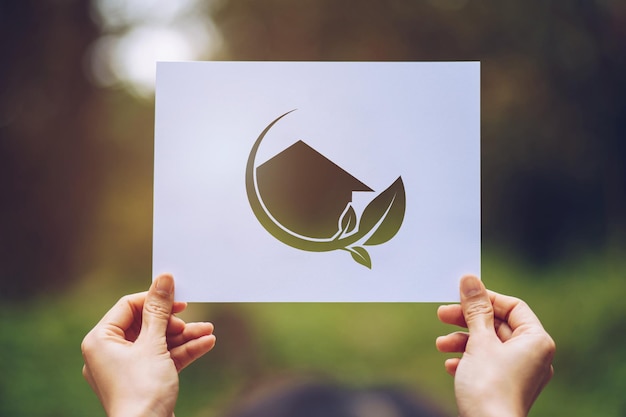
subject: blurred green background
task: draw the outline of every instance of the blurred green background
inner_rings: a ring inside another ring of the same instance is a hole
[[[533,416],[626,416],[626,255],[626,3],[619,0],[574,1],[366,0],[93,0],[0,0],[0,393],[0,416],[104,416],[97,399],[81,376],[80,342],[85,334],[122,294],[146,289],[151,279],[153,109],[154,60],[481,60],[482,77],[483,280],[492,289],[523,298],[534,308],[557,343],[556,375],[534,407]],[[434,337],[454,330],[436,322],[436,304],[200,304],[191,306],[184,319],[214,321],[219,342],[212,353],[182,374],[178,416],[216,416],[250,389],[286,375],[323,375],[354,386],[403,385],[438,403],[451,415],[455,415],[452,380],[443,369],[444,356],[434,349]]]

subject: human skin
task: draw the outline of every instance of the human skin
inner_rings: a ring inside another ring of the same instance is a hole
[[[211,349],[215,343],[212,323],[187,323],[173,315],[184,310],[186,304],[173,302],[174,282],[170,275],[160,275],[147,292],[125,296],[113,307],[84,339],[82,345],[84,360],[83,374],[97,395],[109,417],[126,416],[172,416],[178,393],[178,372]],[[468,332],[455,332],[437,339],[436,344],[439,351],[462,353],[461,358],[446,359],[445,368],[455,379],[455,393],[460,417],[513,417],[526,416],[534,401],[553,375],[552,360],[555,349],[554,343],[530,308],[521,300],[486,290],[478,278],[467,275],[460,280],[461,305],[440,306],[437,316],[445,323],[468,328]]]
[[[149,416],[170,417],[174,415],[174,408],[178,394],[179,384],[178,372],[213,348],[215,341],[212,323],[187,323],[174,315],[184,310],[187,304],[174,301],[174,282],[172,276],[165,274],[156,278],[147,292],[124,296],[105,315],[101,320],[85,337],[81,346],[84,359],[83,375],[97,395],[109,417],[124,417]]]
[[[454,332],[436,339],[436,347],[443,353],[462,353],[461,357],[446,359],[445,364],[446,371],[454,377],[455,393],[459,415],[463,417],[514,417],[527,416],[531,406],[553,375],[552,361],[555,351],[555,343],[545,330],[537,317],[525,302],[519,299],[487,290],[476,276],[464,276],[460,282],[461,304],[438,307],[438,316],[441,322],[467,328],[467,332]]]

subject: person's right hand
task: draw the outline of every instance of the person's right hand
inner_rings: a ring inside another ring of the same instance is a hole
[[[460,283],[461,305],[440,306],[438,316],[442,322],[468,328],[469,332],[456,332],[437,338],[436,345],[441,352],[461,352],[463,357],[447,359],[445,363],[446,371],[455,377],[455,393],[460,417],[491,417],[527,416],[532,405],[553,374],[552,361],[556,345],[527,304],[517,298],[501,295],[487,290],[479,279],[473,276],[464,276]]]
[[[126,417],[137,416],[172,417],[179,390],[178,372],[212,349],[215,343],[212,324],[207,322],[187,323],[173,314],[183,311],[187,304],[174,301],[174,281],[172,275],[164,274],[156,278],[148,291],[123,297],[85,337],[81,346],[84,359],[83,374],[101,402],[108,417],[122,416]]]

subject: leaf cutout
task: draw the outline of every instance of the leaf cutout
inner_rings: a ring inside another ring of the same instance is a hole
[[[356,214],[351,204],[342,216],[340,220],[340,226],[339,224],[340,231],[344,234],[349,233],[355,229],[357,223],[357,219]]]
[[[363,245],[376,245],[384,243],[391,239],[398,231],[402,224],[405,212],[406,200],[404,185],[401,176],[396,181],[374,199],[365,209],[360,220],[359,229],[368,233],[375,228],[374,232]]]
[[[366,249],[357,246],[355,247],[346,248],[351,254],[353,259],[358,263],[371,269],[371,259],[369,254]]]

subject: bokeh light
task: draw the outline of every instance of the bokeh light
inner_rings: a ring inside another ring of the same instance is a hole
[[[208,59],[221,47],[221,38],[208,16],[198,11],[200,1],[190,0],[171,2],[162,2],[151,0],[132,0],[128,1],[110,0],[99,0],[94,2],[93,11],[94,18],[103,31],[103,35],[93,44],[89,58],[89,68],[94,80],[98,85],[109,87],[121,84],[131,92],[143,98],[151,98],[154,92],[156,61],[182,61]]]

